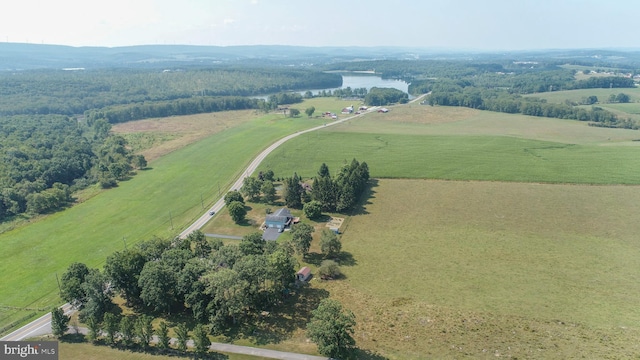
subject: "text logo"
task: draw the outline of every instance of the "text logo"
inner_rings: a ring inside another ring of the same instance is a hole
[[[58,341],[0,341],[0,360],[23,359],[52,360],[58,360]]]

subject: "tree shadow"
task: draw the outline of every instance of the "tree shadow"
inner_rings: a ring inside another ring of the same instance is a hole
[[[340,266],[353,266],[357,265],[357,261],[350,252],[344,251],[342,251],[337,257],[336,259]]]
[[[326,223],[330,221],[332,217],[328,215],[324,214],[321,214],[321,215],[315,218],[309,220],[315,223]]]
[[[84,334],[80,333],[72,332],[68,332],[59,338],[60,342],[71,343],[84,343],[86,342],[86,338]]]
[[[367,186],[356,205],[347,215],[354,216],[365,215],[370,213],[366,209],[366,205],[372,204],[371,199],[375,199],[376,192],[374,188],[378,187],[378,179],[370,179]]]
[[[378,353],[365,349],[363,349],[357,348],[353,350],[353,357],[354,359],[363,360],[388,360],[388,358],[378,354]]]
[[[314,288],[306,286],[301,288],[294,294],[285,298],[282,303],[266,316],[257,315],[247,332],[245,332],[247,338],[251,339],[256,345],[261,345],[279,343],[289,338],[293,332],[299,329],[304,328],[311,318],[311,312],[316,309],[321,300],[329,297],[329,292],[323,289]]]
[[[325,259],[323,254],[315,252],[309,252],[303,259],[304,263],[311,264],[316,266],[320,266],[321,262]]]

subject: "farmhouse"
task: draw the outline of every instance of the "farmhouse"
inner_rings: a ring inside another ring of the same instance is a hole
[[[310,268],[305,266],[306,267],[302,267],[296,274],[296,276],[297,280],[302,281],[308,281],[311,275],[312,275],[311,272]]]
[[[341,113],[344,114],[349,114],[353,113],[354,109],[353,106],[348,106],[350,107],[346,107],[342,109]]]
[[[291,224],[293,220],[293,217],[290,211],[286,208],[282,208],[274,213],[266,216],[265,225],[266,228],[270,228],[283,229]]]

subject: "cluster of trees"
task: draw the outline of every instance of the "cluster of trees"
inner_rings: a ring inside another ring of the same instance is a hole
[[[365,104],[372,106],[382,106],[394,103],[404,103],[408,102],[408,95],[400,90],[392,88],[381,88],[373,87],[367,94],[364,99]]]
[[[62,114],[70,116],[83,113],[88,110],[99,109],[114,105],[150,102],[163,102],[196,97],[251,96],[313,88],[329,88],[342,86],[342,76],[308,69],[257,67],[242,67],[190,68],[172,71],[164,71],[157,69],[100,69],[79,71],[41,70],[14,72],[0,72],[0,115],[33,114]]]
[[[245,236],[238,245],[224,245],[220,242],[210,242],[198,230],[184,239],[176,239],[172,242],[159,239],[150,240],[128,249],[116,252],[107,258],[103,272],[80,263],[71,264],[62,277],[62,299],[81,307],[80,316],[83,322],[92,321],[105,326],[106,314],[115,314],[117,309],[111,300],[116,293],[140,314],[147,315],[168,314],[180,312],[191,315],[196,322],[210,326],[212,334],[219,334],[235,324],[246,322],[261,311],[278,305],[293,286],[297,264],[289,247],[262,240],[262,233],[255,233]]]
[[[324,211],[333,211],[342,212],[351,209],[356,203],[366,188],[369,178],[369,170],[366,162],[360,163],[354,158],[351,163],[344,165],[333,179],[327,166],[324,162],[320,167],[317,176],[314,178],[311,195],[312,200],[318,202]]]
[[[74,190],[98,182],[105,186],[112,186],[129,175],[133,167],[143,168],[147,165],[144,157],[132,155],[123,138],[109,133],[109,124],[97,122],[92,128],[80,124],[76,119],[58,115],[45,115],[29,116],[22,115],[9,117],[0,117],[0,197],[0,220],[23,213],[38,214],[50,212],[65,206],[72,201],[71,194]]]
[[[587,108],[574,106],[567,104],[548,103],[544,100],[493,90],[480,90],[474,87],[467,87],[453,91],[435,91],[428,97],[427,101],[429,105],[461,106],[484,110],[511,113],[519,113],[525,115],[585,121],[589,121],[601,126],[638,129],[639,125],[632,120],[620,118],[611,112],[598,107]],[[592,98],[588,101],[598,100]],[[624,101],[624,95],[620,98]]]
[[[187,340],[193,339],[196,354],[206,354],[211,343],[207,336],[222,334],[233,327],[251,324],[261,311],[279,306],[285,296],[294,290],[295,274],[298,263],[292,252],[298,250],[295,239],[288,243],[264,242],[260,233],[248,234],[236,245],[223,245],[222,241],[210,242],[197,230],[184,239],[164,240],[156,238],[110,255],[107,259],[103,271],[88,268],[84,263],[72,263],[61,277],[61,298],[80,308],[80,320],[89,326],[89,340],[96,341],[101,335],[108,344],[147,348],[154,333],[157,337],[157,347],[162,350],[170,348],[169,327],[163,320],[155,330],[152,325],[153,316],[175,314],[192,317],[193,321],[181,322],[174,328],[178,350],[187,351]],[[355,316],[334,300],[324,299],[316,309],[307,327],[308,335],[318,346],[319,352],[327,357],[346,356],[352,353],[355,342],[352,337],[355,325]],[[62,336],[68,328],[69,318],[59,309],[52,309],[52,328],[56,336]],[[331,256],[340,251],[339,241],[323,233],[322,250]],[[340,270],[334,261],[327,260],[321,266],[323,275],[339,276]],[[135,313],[124,316],[112,300],[115,295],[121,296]],[[311,225],[299,224],[294,238],[304,237],[310,244]],[[191,336],[186,324],[195,323]]]

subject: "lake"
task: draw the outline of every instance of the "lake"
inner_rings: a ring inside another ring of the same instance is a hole
[[[341,73],[344,82],[340,88],[345,88],[350,87],[351,89],[362,88],[366,88],[368,92],[372,87],[387,88],[395,88],[408,94],[408,89],[409,83],[402,80],[390,79],[382,79],[379,75],[364,73],[359,73],[350,72],[346,73]],[[327,91],[329,90],[333,91],[339,88],[331,88],[329,89],[314,89],[310,90],[314,95],[323,90]],[[303,95],[307,90],[299,92]]]

